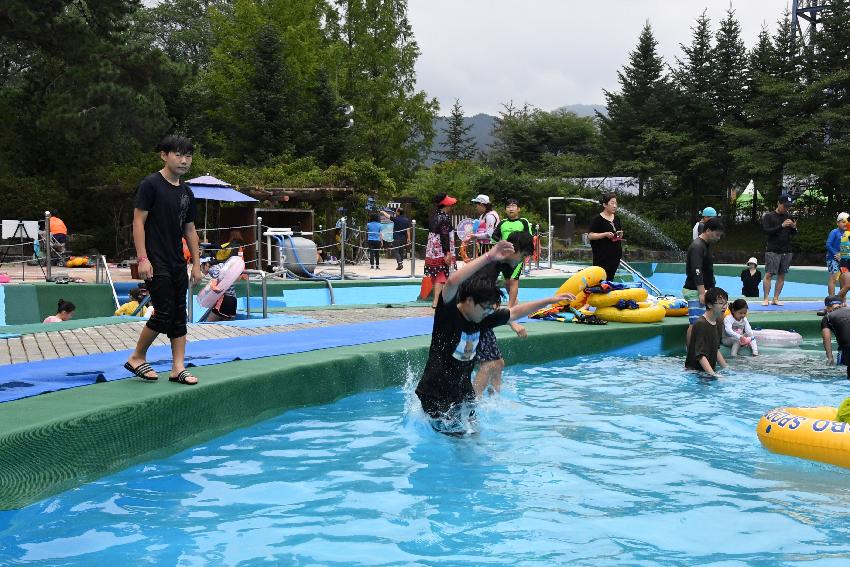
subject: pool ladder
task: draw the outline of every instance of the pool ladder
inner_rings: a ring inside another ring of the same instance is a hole
[[[664,297],[664,295],[660,289],[653,284],[641,273],[622,259],[620,261],[620,267],[642,283],[642,284],[657,297]]]

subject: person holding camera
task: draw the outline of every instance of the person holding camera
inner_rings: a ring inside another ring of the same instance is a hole
[[[785,276],[790,267],[792,258],[792,239],[797,233],[797,214],[791,211],[793,200],[790,195],[785,194],[780,196],[775,211],[766,213],[763,218],[763,229],[767,238],[765,261],[765,274],[763,282],[763,305],[767,306],[771,304],[779,306],[784,305],[779,299],[784,284]],[[773,274],[777,275],[772,302],[769,299],[771,288],[771,282]]]
[[[623,231],[620,219],[616,214],[618,204],[615,193],[605,193],[600,200],[603,210],[591,222],[588,229],[588,235],[593,255],[593,265],[601,267],[606,270],[606,279],[610,281],[614,279],[623,253],[622,248]]]

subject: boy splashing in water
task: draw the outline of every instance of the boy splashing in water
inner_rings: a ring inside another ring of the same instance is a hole
[[[574,296],[567,294],[517,305],[509,309],[501,307],[502,293],[490,278],[472,278],[478,271],[492,262],[503,262],[514,253],[513,244],[501,240],[486,254],[467,264],[450,276],[438,297],[428,361],[416,390],[424,411],[434,418],[432,425],[436,431],[456,435],[466,433],[466,424],[474,415],[475,394],[471,380],[478,342],[482,331],[511,322],[552,303],[573,300]]]

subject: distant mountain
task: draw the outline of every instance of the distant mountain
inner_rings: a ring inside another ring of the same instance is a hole
[[[475,139],[476,147],[479,152],[486,153],[493,141],[492,130],[497,117],[483,113],[464,118],[465,125],[473,127],[468,133]],[[437,156],[435,152],[441,149],[446,137],[444,130],[448,127],[448,117],[438,116],[433,122],[436,135],[432,147],[432,153],[425,165],[432,165],[436,160]],[[598,105],[575,104],[558,108],[557,110],[564,110],[572,112],[581,117],[594,117],[596,111],[606,114],[606,106]]]

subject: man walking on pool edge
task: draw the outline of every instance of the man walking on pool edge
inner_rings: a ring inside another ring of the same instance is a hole
[[[785,275],[789,270],[792,259],[792,249],[791,240],[797,233],[797,225],[796,218],[789,213],[794,200],[788,194],[779,196],[776,211],[766,213],[763,218],[763,229],[767,238],[765,261],[765,274],[763,282],[763,305],[767,306],[771,303],[778,306],[784,305],[779,298],[784,285]],[[771,288],[772,274],[777,274],[772,303],[769,299]]]
[[[166,137],[157,147],[165,167],[147,177],[139,185],[134,204],[133,234],[138,262],[139,276],[146,282],[154,309],[154,314],[143,329],[135,349],[125,365],[126,369],[143,380],[154,381],[158,379],[158,375],[146,360],[147,351],[160,333],[165,333],[171,341],[172,365],[169,380],[187,385],[197,384],[197,379],[185,368],[186,326],[186,305],[188,286],[201,280],[198,236],[195,229],[196,206],[193,193],[181,179],[188,171],[192,162],[193,145],[189,139],[174,135]],[[182,240],[184,236],[191,254],[192,270],[190,283],[182,251]]]

